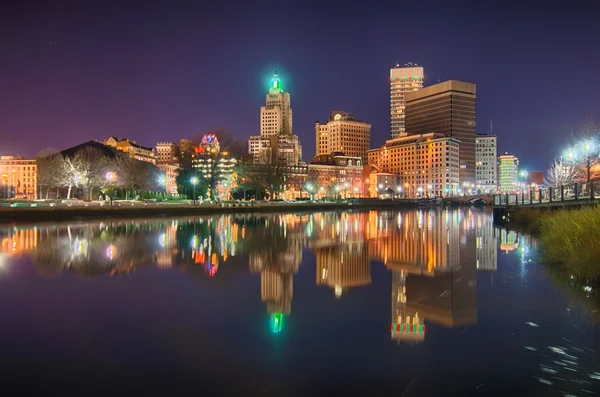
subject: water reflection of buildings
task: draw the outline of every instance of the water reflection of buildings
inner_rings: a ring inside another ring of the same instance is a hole
[[[225,216],[217,219],[206,219],[192,218],[159,222],[131,220],[53,225],[17,228],[13,227],[0,228],[1,256],[13,256],[21,254],[33,254],[39,274],[55,277],[64,271],[71,271],[87,276],[125,274],[132,272],[139,266],[154,265],[164,270],[179,264],[181,267],[202,266],[210,277],[216,274],[219,262],[225,261],[234,254],[239,235],[238,225]]]
[[[370,260],[367,245],[364,240],[364,235],[366,214],[362,213],[353,214],[343,213],[324,213],[312,215],[307,226],[308,246],[316,255],[316,285],[326,285],[333,289],[336,297],[341,297],[345,290],[354,287],[369,285],[371,281],[371,275]]]
[[[281,322],[282,315],[287,315],[291,313],[291,304],[293,296],[293,275],[297,272],[302,261],[302,222],[299,216],[289,215],[264,218],[256,218],[247,226],[253,229],[248,232],[252,234],[251,243],[253,248],[249,253],[249,263],[250,271],[254,273],[260,273],[261,279],[261,301],[266,302],[268,314],[277,315],[273,318]]]
[[[496,270],[496,260],[490,256],[496,251],[488,246],[497,244],[491,216],[467,210],[432,209],[399,214],[395,218],[376,213],[371,215],[369,240],[372,255],[383,262],[392,272],[392,293],[391,338],[396,341],[417,342],[424,340],[426,331],[425,320],[447,327],[459,327],[472,325],[477,322],[476,289],[476,273],[479,263],[485,263],[487,269]]]
[[[88,275],[128,273],[143,265],[154,265],[162,269],[179,268],[193,276],[213,277],[220,273],[218,267],[235,255],[247,259],[251,273],[260,273],[261,299],[272,319],[273,329],[280,329],[285,316],[291,314],[294,275],[299,271],[304,247],[314,252],[316,259],[316,284],[329,287],[338,299],[349,290],[371,284],[371,261],[382,262],[392,274],[391,299],[392,340],[419,341],[425,338],[425,322],[450,327],[466,326],[477,322],[476,299],[476,270],[496,271],[497,239],[501,240],[502,250],[519,249],[527,261],[527,242],[513,233],[494,229],[491,215],[476,210],[439,208],[400,212],[391,211],[346,213],[329,212],[306,215],[226,215],[218,217],[194,217],[162,221],[121,221],[24,228],[0,228],[1,251],[4,256],[28,252],[35,253],[38,270],[43,274],[54,275],[66,270]]]

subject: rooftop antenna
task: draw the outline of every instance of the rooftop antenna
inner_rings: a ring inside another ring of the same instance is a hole
[[[493,134],[493,129],[492,120],[490,117],[490,134]]]

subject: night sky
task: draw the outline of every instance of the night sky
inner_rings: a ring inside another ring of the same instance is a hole
[[[593,117],[600,122],[600,6],[593,1],[506,2],[496,6],[489,2],[434,1],[354,2],[281,1],[229,2],[224,1],[170,2],[60,1],[10,1],[0,4],[0,133],[0,153],[33,156],[46,146],[61,149],[92,139],[104,139],[111,135],[131,138],[146,146],[224,127],[241,140],[259,133],[259,108],[264,102],[269,74],[276,69],[284,80],[284,88],[291,93],[295,133],[299,135],[304,149],[303,159],[309,162],[314,154],[314,121],[325,121],[332,110],[343,109],[372,124],[372,146],[381,145],[389,135],[389,69],[396,63],[415,62],[425,67],[425,85],[452,78],[477,83],[477,132],[489,133],[491,118],[499,141],[499,152],[508,151],[517,155],[526,169],[545,169],[572,131]]]

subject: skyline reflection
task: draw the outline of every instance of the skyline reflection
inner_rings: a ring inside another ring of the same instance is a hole
[[[422,210],[270,215],[230,215],[159,220],[118,220],[97,222],[5,227],[0,228],[0,263],[5,264],[10,257],[27,256],[33,258],[38,274],[43,277],[57,277],[66,272],[86,277],[128,275],[141,268],[155,267],[164,271],[181,271],[194,277],[220,278],[219,268],[230,265],[260,278],[260,298],[270,319],[271,332],[280,332],[283,328],[284,318],[291,315],[294,296],[294,278],[303,264],[303,249],[315,255],[315,283],[318,288],[327,288],[336,299],[342,299],[353,290],[371,285],[372,266],[384,266],[391,274],[390,296],[391,300],[390,332],[392,341],[413,343],[424,340],[427,331],[426,322],[450,328],[471,326],[477,323],[477,303],[476,276],[478,271],[496,272],[498,250],[509,252],[520,247],[523,255],[529,252],[527,241],[515,234],[494,227],[491,214],[473,209],[435,209]]]

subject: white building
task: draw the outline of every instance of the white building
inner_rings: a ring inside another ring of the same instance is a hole
[[[358,120],[352,115],[343,111],[333,111],[327,123],[322,123],[316,122],[315,126],[316,140],[316,155],[327,155],[333,152],[341,152],[349,156],[360,157],[364,163],[367,161],[367,151],[370,147],[370,136],[371,124]]]
[[[272,156],[271,139],[266,137],[258,136],[251,136],[249,140],[249,153],[255,163],[264,164],[271,164]]]
[[[476,189],[478,193],[495,193],[497,189],[498,185],[497,166],[496,162],[497,156],[497,138],[495,135],[479,134],[476,137]]]
[[[418,90],[423,87],[424,75],[423,67],[410,63],[402,67],[397,64],[394,68],[390,69],[390,105],[391,139],[396,138],[405,132],[405,93]]]
[[[398,138],[386,141],[382,148],[368,150],[368,163],[376,168],[377,172],[399,175],[405,197],[451,196],[460,194],[459,183],[459,148],[460,142],[454,138],[436,133],[417,135],[403,135]]]
[[[292,124],[292,114],[290,94],[283,90],[281,81],[276,72],[271,79],[271,86],[266,97],[266,105],[261,107],[260,126],[260,136],[251,136],[249,142],[249,153],[252,157],[255,163],[268,163],[279,162],[282,158],[286,161],[285,165],[292,166],[297,165],[301,158],[301,147],[297,136],[293,135]],[[290,150],[294,150],[293,156],[288,154],[280,156],[276,153],[286,153]]]

